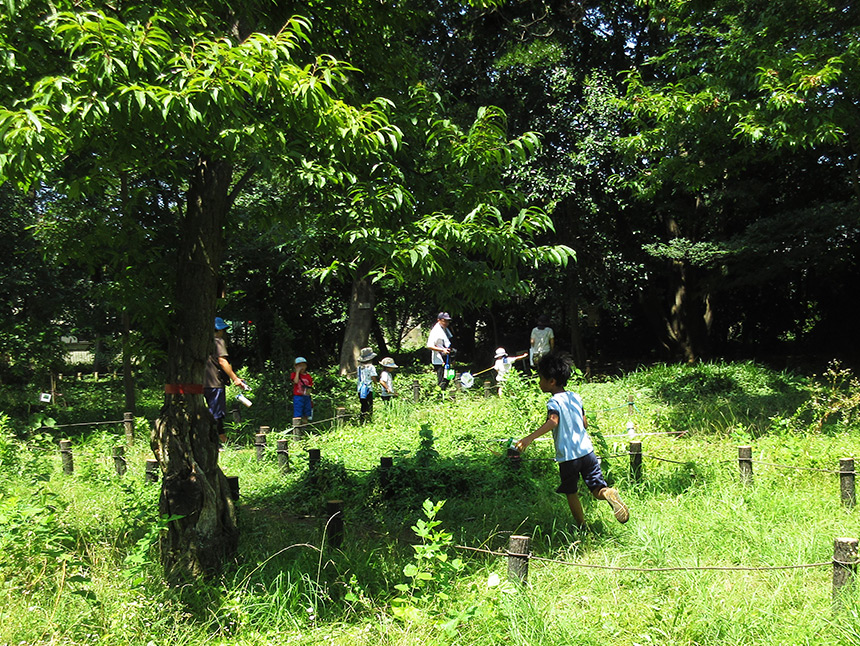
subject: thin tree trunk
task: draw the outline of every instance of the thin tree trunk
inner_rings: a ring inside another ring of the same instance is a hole
[[[213,320],[216,309],[219,267],[224,249],[223,231],[229,204],[227,196],[233,167],[226,162],[199,159],[193,171],[187,196],[186,214],[181,233],[175,311],[169,348],[167,385],[181,385],[185,393],[167,394],[152,439],[153,449],[160,462],[162,481],[159,509],[162,517],[181,517],[171,522],[161,541],[161,558],[167,580],[176,583],[216,573],[237,548],[238,536],[234,507],[229,495],[227,482],[218,465],[218,439],[216,427],[201,395],[185,385],[202,385],[206,360],[213,348]]]
[[[371,281],[364,271],[359,270],[358,277],[354,279],[350,301],[348,318],[341,349],[339,370],[341,375],[357,372],[357,358],[361,348],[366,346],[372,330],[375,300],[375,295]]]
[[[123,310],[122,317],[122,322],[123,328],[122,333],[123,337],[122,350],[123,381],[124,391],[125,406],[124,410],[129,412],[136,413],[136,396],[134,378],[132,370],[130,351],[130,317],[127,310]]]

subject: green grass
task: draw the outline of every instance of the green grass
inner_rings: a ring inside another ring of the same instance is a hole
[[[763,571],[636,571],[643,568],[718,566],[765,567],[830,562],[836,536],[860,537],[857,511],[842,507],[837,475],[811,469],[837,470],[839,458],[859,454],[860,430],[852,425],[850,383],[828,399],[844,406],[821,425],[807,413],[796,415],[813,387],[805,377],[772,372],[754,364],[717,364],[692,367],[657,366],[615,381],[579,384],[606,469],[632,510],[629,524],[618,525],[606,504],[584,497],[589,531],[572,531],[565,499],[553,493],[557,477],[550,442],[536,442],[516,468],[500,455],[502,439],[521,436],[543,420],[545,396],[529,381],[512,378],[503,397],[485,398],[480,390],[456,394],[453,401],[427,395],[418,405],[411,402],[411,375],[398,376],[403,397],[388,408],[377,402],[373,423],[318,430],[291,445],[291,472],[279,473],[274,442],[288,427],[288,413],[269,421],[264,410],[285,409],[259,384],[252,419],[235,428],[221,462],[225,473],[239,476],[242,495],[237,511],[242,534],[239,554],[217,581],[173,590],[162,585],[152,542],[158,487],[144,485],[145,441],[128,451],[129,472],[122,480],[114,474],[109,449],[123,440],[120,426],[82,430],[74,437],[76,473],[64,476],[51,436],[26,431],[26,419],[0,419],[0,643],[127,644],[481,644],[860,645],[860,596],[848,591],[843,612],[831,613],[831,567]],[[495,551],[504,550],[512,533],[529,535],[534,555],[524,589],[506,581],[506,559],[455,548],[455,544]],[[446,500],[437,517],[450,540],[431,540],[448,560],[416,561],[418,537],[410,527],[422,518],[422,502]],[[417,563],[429,578],[407,601],[413,620],[399,620],[391,607],[410,563]],[[628,421],[641,433],[684,431],[683,435],[642,435],[644,473],[641,482],[630,481],[626,453]],[[324,504],[335,497],[344,501],[345,541],[339,550],[326,541]],[[754,446],[754,484],[744,486],[738,477],[737,444]],[[274,427],[263,463],[258,463],[251,443],[254,430],[264,424]],[[308,476],[307,449],[320,448],[324,460],[319,483]],[[383,487],[378,466],[382,455],[395,458],[389,488]],[[331,391],[343,393],[338,403],[357,409],[346,381]],[[54,411],[56,417],[86,417],[92,410]],[[636,409],[629,415],[626,401],[632,393]],[[588,569],[576,564],[634,569]],[[462,570],[449,565],[462,558]]]

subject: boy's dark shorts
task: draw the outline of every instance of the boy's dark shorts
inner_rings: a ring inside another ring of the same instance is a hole
[[[580,475],[591,492],[608,486],[603,477],[600,465],[595,453],[592,452],[580,458],[559,463],[559,468],[561,483],[556,490],[557,493],[566,494],[577,493],[577,487]]]

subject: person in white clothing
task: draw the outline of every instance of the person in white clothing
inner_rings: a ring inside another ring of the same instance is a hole
[[[545,314],[538,317],[537,326],[532,329],[530,337],[530,364],[533,369],[537,366],[541,357],[553,351],[554,349],[554,332],[548,325],[548,319]]]
[[[450,356],[452,335],[449,329],[451,317],[447,312],[440,312],[437,316],[437,322],[431,330],[428,339],[426,347],[432,351],[431,358],[431,362],[437,375],[437,382],[441,390],[445,390],[448,386],[448,381],[445,376],[446,363]]]
[[[399,367],[392,358],[387,357],[382,359],[379,365],[381,370],[379,377],[379,381],[381,388],[381,397],[384,403],[390,403],[390,400],[397,395],[393,387],[393,371]]]
[[[496,381],[498,385],[498,394],[502,395],[502,385],[507,374],[516,361],[525,358],[529,353],[525,353],[513,357],[509,357],[505,349],[500,347],[495,352],[495,359],[494,368],[496,372]]]

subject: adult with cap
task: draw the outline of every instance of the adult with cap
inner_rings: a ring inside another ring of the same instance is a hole
[[[230,381],[244,390],[250,390],[249,386],[236,375],[229,361],[225,337],[225,333],[229,326],[221,317],[214,317],[214,350],[207,360],[204,378],[204,397],[210,412],[215,420],[220,444],[226,443],[226,436],[224,432],[224,419],[227,413],[226,396],[226,384]]]
[[[370,347],[361,348],[358,359],[357,378],[357,386],[360,403],[360,423],[364,424],[370,420],[372,415],[373,401],[373,384],[379,382],[376,369],[371,362],[377,356]]]
[[[445,390],[448,386],[448,381],[445,374],[446,365],[451,353],[451,342],[452,334],[449,329],[451,317],[448,313],[443,311],[437,315],[437,320],[428,337],[426,347],[431,350],[431,362],[437,374],[437,382],[441,390]]]

